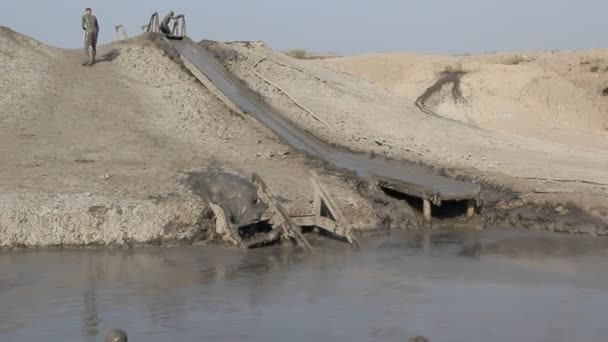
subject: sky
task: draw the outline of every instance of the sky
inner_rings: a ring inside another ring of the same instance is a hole
[[[153,12],[159,11],[163,14],[170,10],[186,14],[188,33],[195,40],[207,39],[223,41],[246,40],[262,40],[279,50],[302,48],[312,52],[350,55],[380,52],[404,51],[426,53],[457,54],[505,51],[566,50],[608,47],[608,1],[602,0],[353,0],[92,0],[0,0],[0,24],[54,46],[76,48],[82,46],[83,36],[80,26],[81,15],[86,7],[92,7],[101,25],[100,44],[116,40],[115,25],[123,24],[130,37],[139,34]]]

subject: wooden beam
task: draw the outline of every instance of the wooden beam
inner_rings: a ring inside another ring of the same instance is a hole
[[[311,170],[311,181],[313,185],[314,195],[315,215],[322,217],[321,207],[322,208],[324,204],[332,217],[327,219],[332,219],[336,223],[333,231],[326,229],[332,233],[347,239],[350,244],[359,249],[360,246],[350,227],[348,227],[346,219],[340,207],[335,203],[327,190],[320,181],[318,174]],[[323,226],[319,226],[319,228],[324,228]],[[323,223],[323,220],[318,221]],[[331,220],[325,220],[326,222]]]
[[[252,181],[258,188],[258,196],[268,207],[271,214],[271,222],[274,227],[280,227],[284,235],[289,237],[295,241],[297,245],[307,251],[312,251],[312,247],[303,235],[299,226],[294,223],[271,190],[257,173],[252,174]]]
[[[476,205],[476,201],[474,200],[468,200],[467,205],[467,216],[468,218],[472,218],[475,214]]]
[[[335,203],[324,186],[320,182],[318,174],[314,171],[310,171],[311,179],[315,193],[315,197],[315,202],[324,203],[333,218],[336,221],[340,223],[345,222],[345,218],[343,213],[339,207]],[[318,212],[319,216],[322,213]],[[320,203],[318,207],[321,207]]]
[[[430,200],[424,199],[423,202],[423,213],[425,221],[430,222],[432,221],[432,208]]]
[[[407,195],[431,201],[434,205],[441,205],[442,198],[441,194],[432,191],[432,189],[425,188],[419,185],[393,181],[385,179],[380,178],[377,183],[379,187],[385,189],[390,190],[401,193]]]

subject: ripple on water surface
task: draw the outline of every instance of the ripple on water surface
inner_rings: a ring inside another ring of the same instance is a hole
[[[608,305],[607,239],[511,231],[400,233],[380,238],[366,239],[360,252],[329,244],[318,246],[315,255],[306,255],[288,248],[245,251],[198,247],[165,249],[0,252],[0,341],[96,341],[111,328],[120,327],[128,331],[133,340],[156,341],[178,340],[239,341],[312,341],[402,341],[411,336],[426,335],[433,341],[605,341],[608,331],[605,321]]]

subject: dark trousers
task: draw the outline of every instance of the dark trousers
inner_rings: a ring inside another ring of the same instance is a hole
[[[96,48],[98,36],[98,32],[86,32],[85,34],[84,53],[85,61],[91,63],[91,62],[95,62],[96,54]],[[91,47],[92,51],[92,56],[89,55],[89,47]]]
[[[160,26],[160,30],[163,34],[167,35],[171,35],[172,33],[168,25],[164,24],[161,24]]]

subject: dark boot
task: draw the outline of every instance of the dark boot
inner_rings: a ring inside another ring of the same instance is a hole
[[[85,46],[84,53],[84,58],[82,64],[84,66],[88,65],[89,63],[89,53],[88,46]]]
[[[96,62],[96,52],[95,48],[92,52],[92,57],[90,62],[89,65],[94,65]]]

